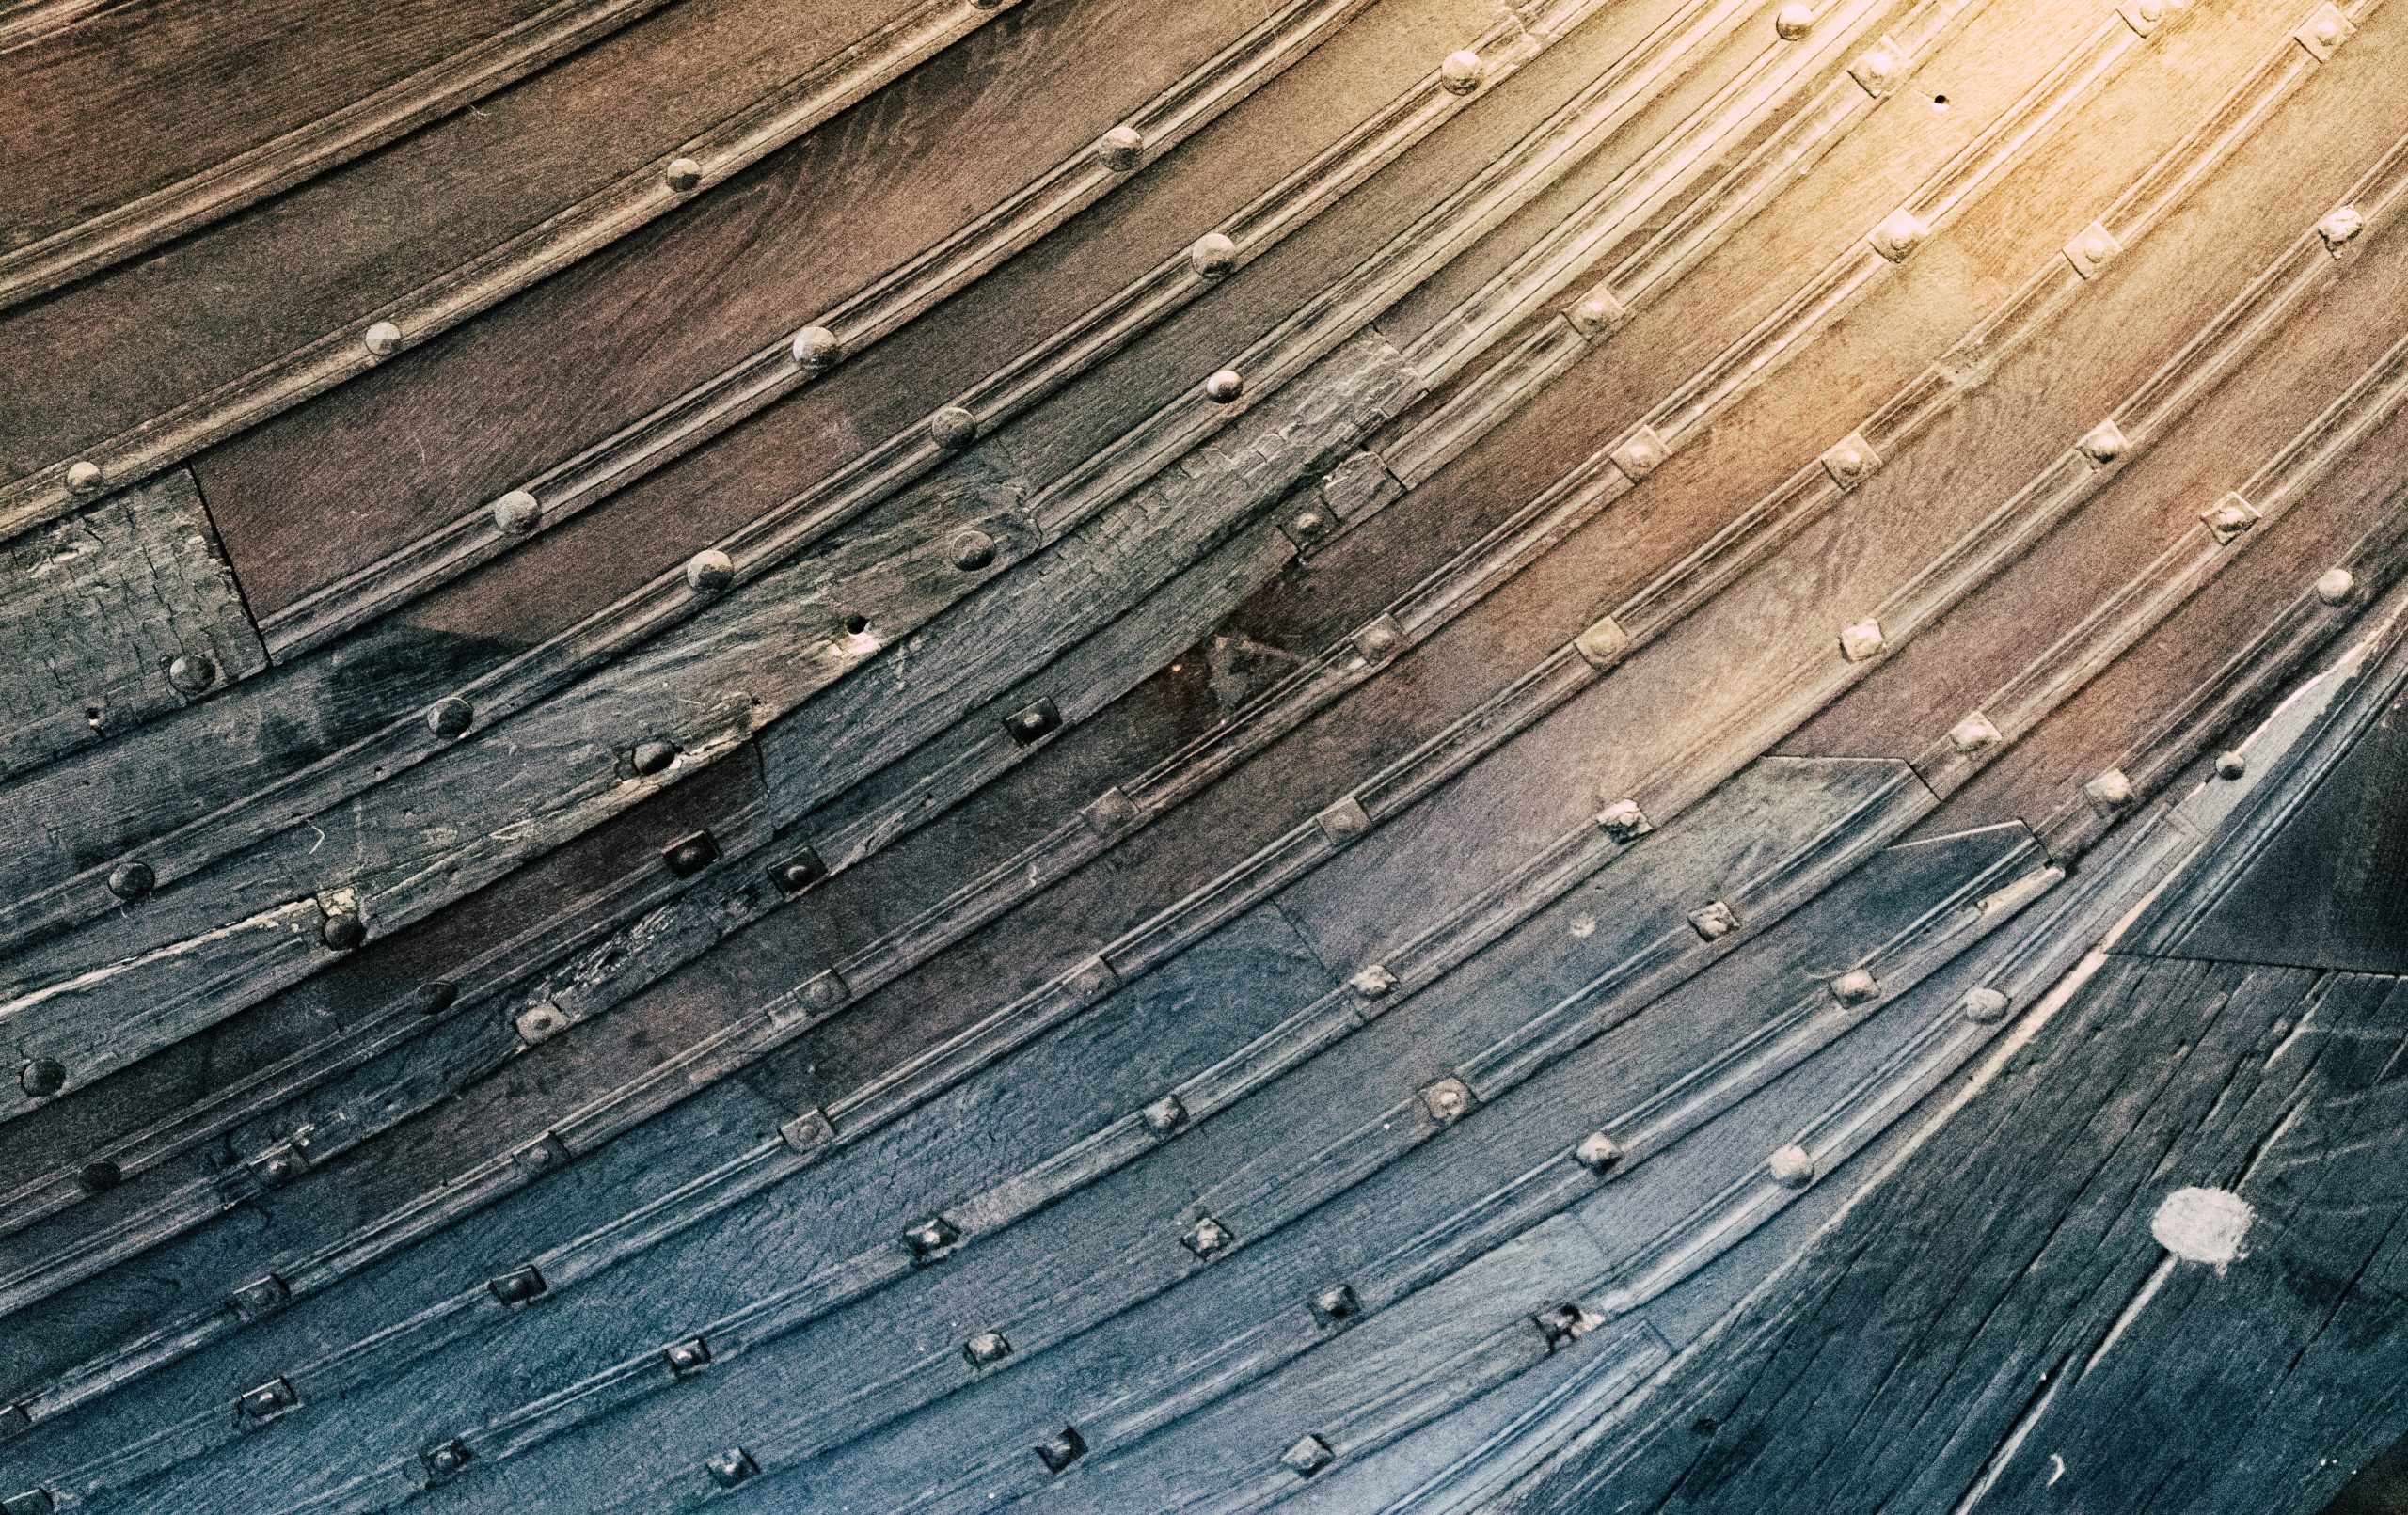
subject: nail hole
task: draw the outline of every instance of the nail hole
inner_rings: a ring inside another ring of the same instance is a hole
[[[1950,103],[1947,96],[1943,94],[1932,96],[1932,105],[1935,111],[1941,112],[1948,110]]]
[[[842,623],[844,630],[849,635],[858,636],[865,632],[869,623],[867,617],[860,614],[852,614],[846,617]]]

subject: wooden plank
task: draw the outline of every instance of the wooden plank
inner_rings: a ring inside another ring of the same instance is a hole
[[[87,508],[77,514],[0,546],[0,642],[23,651],[0,678],[0,776],[23,772],[83,746],[112,738],[153,717],[194,703],[265,668],[264,653],[189,471],[180,470]]]

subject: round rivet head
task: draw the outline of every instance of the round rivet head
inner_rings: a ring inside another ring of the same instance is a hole
[[[1773,1153],[1767,1162],[1767,1172],[1774,1181],[1785,1188],[1803,1189],[1816,1176],[1814,1158],[1801,1146],[1793,1144],[1783,1146]]]
[[[97,1194],[113,1189],[123,1179],[120,1166],[113,1160],[103,1159],[87,1164],[78,1171],[77,1179],[79,1186],[88,1193]]]
[[[447,738],[456,737],[466,733],[473,722],[473,709],[467,701],[454,696],[438,701],[427,712],[427,724],[435,735]]]
[[[532,531],[540,524],[542,513],[540,503],[532,494],[523,489],[510,491],[494,501],[490,511],[496,529],[509,535],[522,535]]]
[[[698,162],[689,157],[679,157],[669,164],[664,171],[664,181],[671,190],[683,194],[697,188],[701,182],[702,169]]]
[[[420,985],[413,995],[413,1002],[420,1015],[432,1017],[439,1015],[457,1002],[458,992],[456,986],[449,981],[436,980]]]
[[[2245,757],[2239,751],[2227,750],[2217,754],[2215,761],[2215,772],[2220,779],[2230,781],[2238,780],[2245,776],[2247,770]]]
[[[676,759],[679,750],[675,745],[665,740],[649,739],[637,744],[631,751],[630,760],[635,772],[646,776],[658,774],[668,768]]]
[[[1977,986],[1968,991],[1961,1002],[1961,1012],[1967,1019],[1979,1023],[1993,1023],[2004,1018],[2010,1003],[2009,997],[2002,991],[1990,986]]]
[[[996,544],[990,534],[975,529],[967,529],[957,534],[949,544],[949,559],[957,569],[965,572],[974,572],[991,565],[996,557]]]
[[[92,493],[100,487],[103,480],[102,470],[95,465],[86,460],[77,460],[70,464],[66,473],[66,485],[71,492],[82,494]]]
[[[401,333],[396,324],[388,321],[378,321],[365,329],[362,339],[366,351],[375,357],[388,355],[398,350],[401,340]]]
[[[2339,41],[2341,31],[2339,22],[2328,14],[2319,19],[2314,29],[2314,34],[2320,42],[2329,47]]]
[[[700,593],[720,593],[732,586],[734,576],[732,560],[725,552],[713,548],[696,553],[686,565],[685,576],[689,588]]]
[[[2324,572],[2316,581],[2314,588],[2319,600],[2328,605],[2339,605],[2350,599],[2354,588],[2354,577],[2347,568],[2335,567]]]
[[[176,657],[167,665],[166,675],[172,686],[183,694],[198,694],[209,688],[217,681],[218,668],[207,655],[189,654]]]
[[[129,860],[115,867],[108,876],[108,889],[119,899],[132,900],[142,898],[153,890],[156,882],[155,874],[150,864],[138,860]]]
[[[1478,89],[1485,78],[1486,66],[1477,52],[1466,49],[1450,54],[1443,60],[1440,71],[1440,81],[1443,88],[1454,95],[1466,95]]]
[[[21,1069],[20,1083],[24,1093],[34,1097],[47,1097],[59,1092],[66,1081],[66,1070],[57,1061],[44,1058],[30,1061]]]
[[[321,930],[322,940],[326,947],[338,951],[350,951],[363,943],[366,935],[364,925],[357,915],[348,912],[336,912],[326,916]]]
[[[2162,20],[2165,13],[2164,0],[2142,0],[2137,8],[2141,18],[2145,23],[2154,24]]]
[[[1199,276],[1209,279],[1222,277],[1236,265],[1236,244],[1225,234],[1216,231],[1206,234],[1190,247],[1189,256],[1190,266]]]
[[[1244,391],[1244,378],[1235,369],[1223,369],[1211,375],[1204,383],[1204,393],[1208,399],[1217,403],[1229,403],[1240,398]]]
[[[1799,3],[1785,4],[1777,13],[1775,21],[1777,35],[1784,39],[1794,40],[1803,38],[1811,30],[1815,14],[1810,5]]]
[[[1141,160],[1144,144],[1142,136],[1133,128],[1124,125],[1112,128],[1099,139],[1094,150],[1097,159],[1105,166],[1117,172],[1125,172],[1134,168]]]
[[[798,332],[791,344],[793,360],[806,372],[821,371],[841,360],[844,355],[843,343],[830,329],[818,325],[807,325]]]
[[[930,434],[938,445],[949,450],[957,450],[970,445],[978,435],[978,423],[974,414],[964,407],[958,405],[947,405],[932,413],[928,422]]]

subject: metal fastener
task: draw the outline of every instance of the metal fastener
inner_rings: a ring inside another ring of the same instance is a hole
[[[965,407],[956,404],[948,404],[932,413],[927,423],[931,438],[945,450],[958,450],[969,446],[978,435],[979,424],[975,416]]]
[[[278,1276],[270,1274],[240,1286],[231,1293],[230,1300],[238,1315],[246,1319],[256,1319],[277,1309],[291,1299],[289,1286]]]
[[[1467,95],[1477,90],[1485,80],[1486,65],[1476,51],[1465,49],[1450,54],[1442,62],[1439,73],[1441,86],[1447,92],[1456,95]]]
[[[1359,802],[1351,795],[1341,798],[1316,814],[1315,823],[1326,841],[1333,846],[1342,846],[1368,832],[1371,826],[1370,818]]]
[[[1302,1476],[1309,1477],[1330,1465],[1335,1460],[1335,1454],[1326,1443],[1317,1435],[1308,1434],[1301,1438],[1281,1454],[1281,1462]]]
[[[2128,439],[2115,421],[2111,419],[2102,421],[2084,435],[2076,445],[2078,450],[2095,466],[2104,467],[2121,457],[2129,448]]]
[[[2298,44],[2319,62],[2328,61],[2335,50],[2356,29],[2341,10],[2328,0],[2291,34]]]
[[[1236,245],[1230,238],[1216,230],[1206,234],[1193,245],[1189,251],[1190,267],[1200,276],[1210,279],[1222,277],[1234,268],[1236,261]]]
[[[2259,512],[2235,491],[2201,513],[2200,518],[2220,544],[2228,544],[2248,531],[2260,518]]]
[[[115,1189],[123,1179],[122,1170],[115,1160],[104,1159],[99,1159],[86,1164],[77,1172],[77,1184],[88,1194],[98,1194]]]
[[[759,1470],[755,1460],[743,1447],[734,1447],[705,1458],[705,1468],[716,1486],[723,1489],[737,1487],[755,1476]]]
[[[1189,1113],[1183,1102],[1175,1095],[1167,1095],[1148,1105],[1141,1112],[1141,1117],[1149,1128],[1159,1135],[1168,1136],[1183,1128],[1189,1121]]]
[[[2135,34],[2144,38],[2151,36],[2162,23],[2168,12],[2167,0],[2127,0],[2116,8],[2118,13]]]
[[[773,882],[782,892],[790,894],[799,892],[827,876],[828,868],[814,847],[804,846],[783,861],[772,866],[769,875]]]
[[[557,1134],[547,1133],[541,1138],[518,1149],[512,1154],[513,1165],[531,1178],[566,1165],[570,1155],[564,1144]]]
[[[2010,998],[2004,992],[1991,986],[1977,986],[1968,990],[1960,1004],[1960,1011],[1967,1019],[1979,1023],[1989,1024],[2004,1018],[2010,1005]]]
[[[1904,71],[1905,57],[1903,49],[1889,37],[1885,36],[1848,68],[1849,74],[1868,95],[1879,100],[1893,91]]]
[[[1213,1218],[1205,1216],[1182,1237],[1182,1244],[1198,1257],[1209,1259],[1227,1250],[1235,1240],[1234,1235]]]
[[[1062,723],[1062,716],[1051,698],[1041,698],[1008,716],[1005,721],[1005,728],[1013,740],[1023,746],[1031,745],[1058,729]]]
[[[242,1394],[237,1401],[239,1411],[249,1421],[257,1423],[271,1419],[298,1405],[299,1396],[287,1378],[277,1377]]]
[[[2245,776],[2247,770],[2245,755],[2236,750],[2227,750],[2218,753],[2214,761],[2214,769],[2218,778],[2227,781],[2236,781]]]
[[[1120,982],[1117,971],[1100,954],[1086,957],[1068,975],[1067,984],[1078,999],[1084,1003],[1095,1003],[1117,989]]]
[[[1812,6],[1793,0],[1778,11],[1775,20],[1777,36],[1786,40],[1796,40],[1807,36],[1815,18]]]
[[[47,1097],[57,1094],[63,1087],[66,1081],[66,1071],[62,1064],[53,1059],[38,1058],[27,1062],[21,1067],[19,1080],[22,1091],[32,1097]]]
[[[706,1339],[699,1335],[672,1344],[664,1349],[664,1359],[673,1374],[682,1377],[705,1367],[713,1360]]]
[[[719,852],[718,844],[709,831],[704,830],[675,841],[664,848],[662,855],[665,863],[673,876],[681,878],[693,876],[717,860]]]
[[[146,862],[135,860],[120,863],[111,870],[107,882],[108,890],[119,898],[130,901],[144,897],[155,888],[156,876],[153,868]]]
[[[2341,567],[2334,567],[2326,571],[2315,581],[2314,592],[2321,601],[2328,605],[2339,605],[2349,600],[2354,591],[2354,577],[2349,569]]]
[[[1590,1315],[1576,1302],[1569,1302],[1537,1313],[1529,1318],[1542,1337],[1547,1350],[1551,1352],[1567,1341],[1577,1340],[1602,1321]]]
[[[1710,902],[1688,916],[1689,922],[1701,939],[1709,941],[1718,939],[1733,931],[1737,923],[1735,914],[1727,904],[1719,900]]]
[[[1947,734],[1951,747],[1959,753],[1970,754],[1999,745],[2003,739],[2002,734],[1987,716],[1980,712],[1973,712],[1951,727]]]
[[[779,1126],[779,1137],[789,1149],[801,1154],[808,1154],[832,1143],[835,1135],[832,1123],[821,1107],[815,1107]]]
[[[792,340],[790,351],[794,361],[805,372],[819,372],[840,362],[845,355],[844,345],[833,332],[823,326],[814,324],[802,327]]]
[[[420,1015],[430,1017],[440,1015],[456,1002],[459,993],[456,985],[449,981],[434,980],[419,986],[413,993],[412,1002]]]
[[[1359,995],[1367,999],[1377,1000],[1386,998],[1398,988],[1400,980],[1383,965],[1373,964],[1365,967],[1349,979],[1349,986]]]
[[[321,927],[321,939],[327,948],[338,951],[349,951],[361,945],[366,936],[364,924],[357,914],[350,911],[338,910],[326,914]]]
[[[1360,1301],[1351,1285],[1341,1283],[1318,1293],[1310,1302],[1310,1310],[1316,1321],[1323,1326],[1337,1325],[1357,1318],[1361,1312]]]
[[[511,535],[523,535],[533,531],[541,522],[542,511],[539,501],[531,492],[517,488],[506,493],[495,500],[490,508],[493,524],[499,532]]]
[[[426,718],[430,731],[439,737],[455,738],[467,733],[474,722],[474,710],[468,702],[455,695],[437,701],[428,711]]]
[[[1384,614],[1353,634],[1352,640],[1358,651],[1369,663],[1382,663],[1401,649],[1404,639],[1402,628],[1392,615]]]
[[[2084,785],[2084,794],[2101,813],[2111,813],[2130,804],[2133,797],[2133,788],[2128,776],[2119,768],[2111,768],[2094,778]]]
[[[1065,1426],[1062,1430],[1036,1446],[1035,1451],[1045,1467],[1057,1475],[1077,1460],[1086,1451],[1086,1444],[1075,1427]]]
[[[1212,374],[1204,383],[1203,390],[1207,399],[1216,403],[1228,404],[1240,398],[1244,390],[1244,378],[1237,370],[1225,368]]]
[[[1631,646],[1631,639],[1613,617],[1608,615],[1592,623],[1575,639],[1574,648],[1584,660],[1601,670],[1612,667]]]
[[[529,1265],[488,1280],[487,1286],[493,1297],[505,1305],[517,1305],[532,1301],[547,1292],[548,1286],[536,1267]]]
[[[1078,813],[1090,831],[1100,838],[1112,839],[1133,828],[1141,818],[1138,807],[1120,787],[1115,786],[1105,790],[1094,799],[1080,807]]]
[[[2119,240],[2099,222],[2094,222],[2064,245],[2064,255],[2074,269],[2085,280],[2097,277],[2122,248]]]
[[[679,755],[679,748],[673,743],[663,739],[650,738],[637,743],[630,750],[630,763],[634,772],[642,776],[657,775],[670,767]]]
[[[1110,170],[1117,172],[1127,172],[1135,168],[1142,162],[1144,139],[1136,130],[1124,124],[1112,128],[1098,140],[1093,150],[1098,161]]]
[[[1642,481],[1659,468],[1669,459],[1669,449],[1664,439],[1652,426],[1641,424],[1611,450],[1608,460],[1634,483]]]
[[[673,191],[682,194],[689,192],[699,187],[702,177],[701,164],[691,158],[682,156],[672,161],[666,167],[663,174],[664,182]]]
[[[959,1240],[960,1232],[955,1224],[940,1215],[929,1218],[908,1227],[903,1236],[904,1242],[915,1261],[923,1263],[935,1260]]]
[[[1307,505],[1295,513],[1280,528],[1301,553],[1308,550],[1329,536],[1336,527],[1336,522],[1323,506],[1317,502]]]
[[[1576,330],[1584,337],[1592,339],[1609,334],[1627,323],[1632,315],[1628,307],[1608,290],[1600,288],[1592,291],[1567,311],[1567,318]]]
[[[99,466],[87,460],[78,459],[71,463],[66,470],[65,481],[70,491],[76,494],[88,494],[98,491],[103,481],[103,471]]]
[[[1777,1149],[1767,1160],[1767,1172],[1775,1182],[1785,1188],[1801,1189],[1810,1184],[1815,1176],[1815,1160],[1802,1146],[1793,1144]]]
[[[997,548],[993,538],[985,531],[974,528],[964,529],[954,536],[948,545],[948,557],[955,568],[963,572],[974,572],[991,565],[997,557]]]
[[[520,1012],[513,1020],[514,1028],[522,1044],[531,1047],[547,1040],[569,1029],[572,1022],[567,1014],[557,1004],[549,1001],[541,1001]]]
[[[307,1155],[297,1142],[284,1142],[270,1147],[246,1162],[247,1170],[266,1188],[277,1188],[294,1181],[308,1172]]]
[[[1902,262],[1928,237],[1928,225],[1908,209],[1901,208],[1880,222],[1868,235],[1867,240],[1880,256],[1893,262]]]
[[[430,1488],[457,1476],[472,1460],[470,1451],[461,1440],[455,1438],[422,1452],[420,1460],[425,1471],[426,1485]]]
[[[990,1330],[974,1334],[964,1344],[963,1352],[968,1361],[974,1366],[985,1366],[999,1361],[1010,1353],[1011,1348],[1007,1338],[1002,1333]]]
[[[1450,1074],[1418,1090],[1420,1099],[1432,1119],[1441,1126],[1450,1125],[1460,1120],[1474,1108],[1476,1100],[1468,1085],[1459,1078]]]
[[[1624,1155],[1623,1147],[1607,1132],[1600,1129],[1583,1138],[1574,1149],[1575,1160],[1593,1173],[1603,1175],[1618,1164]]]
[[[1860,968],[1844,972],[1830,982],[1830,988],[1834,997],[1843,1003],[1853,1004],[1867,1002],[1879,994],[1878,982],[1869,971]]]
[[[690,589],[697,592],[716,594],[731,587],[734,580],[734,565],[728,554],[716,548],[706,548],[693,555],[685,567],[685,577]]]
[[[1635,800],[1622,799],[1608,805],[1596,816],[1596,824],[1607,836],[1617,843],[1630,843],[1653,829]]]
[[[1824,453],[1820,461],[1835,484],[1844,491],[1855,489],[1878,467],[1880,457],[1861,433],[1852,433]]]
[[[1840,648],[1846,660],[1852,663],[1861,663],[1878,655],[1886,646],[1885,638],[1877,620],[1870,617],[1841,629],[1839,636]]]
[[[166,676],[171,686],[180,692],[188,695],[202,693],[217,682],[218,670],[213,659],[204,654],[186,654],[174,658],[167,664]]]
[[[370,355],[380,357],[388,355],[397,351],[403,337],[397,325],[389,321],[378,321],[367,327],[362,336],[363,346]]]

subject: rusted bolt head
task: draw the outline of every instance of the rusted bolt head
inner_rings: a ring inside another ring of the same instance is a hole
[[[1209,279],[1222,277],[1236,265],[1236,245],[1225,234],[1215,231],[1199,238],[1189,249],[1190,267],[1199,276]]]
[[[325,945],[333,950],[347,951],[358,947],[365,939],[364,924],[356,914],[345,910],[327,914],[322,926],[321,937]]]
[[[991,536],[982,530],[974,528],[962,530],[952,539],[949,547],[950,560],[958,571],[971,572],[981,570],[992,564],[996,557],[996,544]]]
[[[36,1097],[47,1097],[59,1092],[67,1079],[64,1065],[53,1059],[40,1058],[27,1062],[20,1071],[20,1084],[24,1094]]]
[[[456,737],[466,733],[473,723],[474,715],[473,708],[467,700],[454,696],[437,701],[428,711],[427,721],[430,730],[437,736],[448,738]]]
[[[152,891],[156,883],[155,872],[150,864],[136,860],[120,863],[111,871],[108,879],[108,888],[112,893],[124,900],[139,899]]]
[[[680,157],[672,161],[664,170],[664,181],[671,190],[681,194],[690,192],[700,185],[703,170],[697,161],[689,157]]]
[[[637,743],[630,753],[631,765],[637,774],[644,776],[656,775],[667,769],[679,755],[679,750],[674,744],[656,737]]]
[[[1244,378],[1237,370],[1225,368],[1213,373],[1204,383],[1204,392],[1207,398],[1216,403],[1229,403],[1240,398],[1244,391]]]
[[[198,694],[208,689],[218,681],[218,670],[213,659],[204,654],[187,654],[174,657],[167,666],[166,675],[171,686],[180,692],[188,695]]]
[[[87,494],[97,491],[103,481],[103,471],[95,465],[86,460],[77,460],[70,464],[65,475],[67,487],[73,493]]]
[[[699,593],[720,593],[732,586],[734,576],[732,559],[724,552],[712,547],[694,554],[686,566],[685,576],[690,589]]]
[[[521,489],[508,492],[495,500],[491,508],[492,519],[497,529],[508,535],[522,535],[533,531],[540,523],[542,514],[540,503],[531,492]]]
[[[978,435],[978,422],[974,415],[964,406],[948,405],[940,408],[929,417],[928,426],[932,439],[941,447],[948,450],[958,450],[969,446]]]

